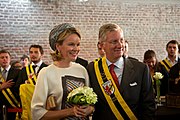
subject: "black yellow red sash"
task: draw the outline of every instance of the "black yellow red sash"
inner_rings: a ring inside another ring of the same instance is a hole
[[[169,73],[171,66],[172,68],[172,65],[168,60],[167,58],[159,62],[165,67],[165,68]]]
[[[94,62],[94,66],[96,74],[98,81],[98,82],[103,93],[112,111],[118,120],[119,119],[125,119],[137,120],[136,116],[134,114],[124,100],[121,95],[108,69],[107,63],[106,62],[106,58],[104,57],[95,61]]]
[[[2,92],[5,97],[12,107],[16,108],[20,107],[20,103],[18,102],[16,98],[13,94],[11,90],[8,88],[7,89],[3,89]],[[0,78],[2,81],[2,83],[5,82],[4,77],[3,79],[1,72],[0,74]],[[0,85],[1,87],[1,83]]]
[[[36,75],[33,68],[32,64],[28,66],[26,66],[26,71],[28,78],[28,82],[31,84],[22,84],[20,87],[20,95],[22,106],[22,113],[21,118],[24,120],[32,120],[31,113],[31,102],[34,91],[35,86],[37,79]]]
[[[26,71],[28,78],[29,83],[30,81],[30,84],[35,85],[37,80],[37,79],[36,75],[32,66],[32,64],[28,66],[26,66]]]

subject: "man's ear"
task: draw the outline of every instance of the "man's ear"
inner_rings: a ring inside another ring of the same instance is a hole
[[[99,46],[101,49],[104,45],[104,42],[99,42]]]
[[[166,46],[166,51],[169,51],[167,49],[169,48],[167,47]]]

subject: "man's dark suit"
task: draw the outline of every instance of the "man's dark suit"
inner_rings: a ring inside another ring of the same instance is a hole
[[[13,79],[14,82],[17,82],[18,75],[19,71],[19,69],[14,69],[16,68],[11,67],[9,70],[7,77],[7,80],[5,81],[8,81],[12,79]],[[12,107],[5,97],[4,96],[1,90],[0,92],[0,105],[1,109],[2,110],[2,106],[5,105],[6,105],[7,108],[12,108]],[[8,120],[15,120],[16,114],[17,113],[7,113]],[[18,100],[19,101],[20,101],[18,93],[15,91],[14,87],[13,85],[10,89],[13,94]],[[2,120],[3,119],[2,116],[2,112],[1,110],[0,116],[0,119]]]
[[[20,85],[25,83],[26,80],[28,80],[27,72],[26,71],[26,67],[22,68],[23,69],[19,72],[18,79],[16,85],[15,84],[16,90],[20,91],[19,90]],[[48,65],[44,63],[42,63],[38,70],[37,74],[38,74],[40,70],[44,67],[47,67]]]
[[[155,104],[154,100],[152,83],[148,67],[144,64],[135,60],[133,60],[125,58],[124,61],[124,69],[122,78],[119,90],[122,96],[131,109],[138,119],[141,119],[146,120],[152,118],[153,115],[154,117],[155,109]],[[93,115],[93,119],[96,120],[115,120],[116,118],[110,108],[102,92],[98,82],[94,68],[94,64],[92,61],[87,67],[88,72],[89,74],[91,87],[93,88],[98,97],[98,101],[95,105],[95,111]],[[140,96],[145,96],[142,98],[138,97]],[[137,83],[133,85],[132,86],[133,83]]]
[[[79,57],[78,56],[75,62],[78,63],[86,68],[88,64],[88,61]]]
[[[177,82],[177,84],[175,84],[175,79],[179,78],[180,76],[180,72],[179,74],[180,70],[180,60],[179,62],[175,64],[175,65],[170,68],[169,77],[169,92],[172,93],[176,93],[180,94],[180,81]]]

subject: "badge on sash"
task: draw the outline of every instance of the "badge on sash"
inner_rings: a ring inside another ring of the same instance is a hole
[[[31,79],[35,77],[35,74],[34,73],[30,73],[28,77]]]
[[[102,84],[104,90],[106,94],[110,95],[114,93],[114,89],[115,90],[113,85],[111,81],[109,80],[107,81],[106,82]]]

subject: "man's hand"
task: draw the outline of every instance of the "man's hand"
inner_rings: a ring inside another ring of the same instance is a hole
[[[9,80],[7,81],[6,81],[1,84],[1,89],[0,87],[1,90],[6,89],[11,87],[16,83],[12,81],[14,80]]]
[[[175,79],[175,84],[179,84],[178,83],[180,79],[180,77]]]
[[[25,84],[30,84],[29,80],[27,80],[26,79]]]

